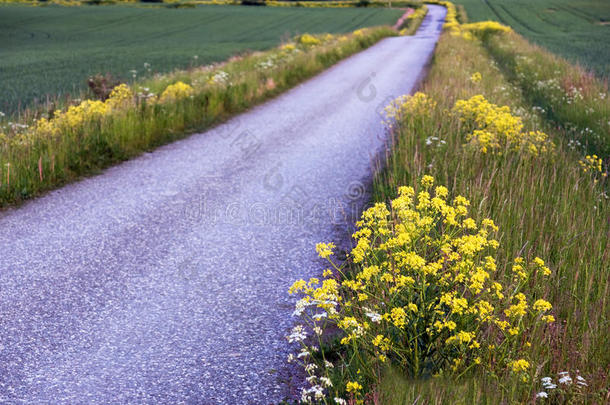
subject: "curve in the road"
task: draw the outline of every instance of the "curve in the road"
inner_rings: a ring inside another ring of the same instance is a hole
[[[284,337],[291,326],[292,302],[286,290],[295,279],[320,274],[323,264],[314,253],[315,242],[343,239],[366,200],[366,190],[372,177],[371,159],[385,146],[379,110],[392,98],[411,91],[433,52],[445,13],[444,7],[432,6],[416,36],[388,38],[271,101],[209,131],[172,144],[30,202],[0,215],[0,403],[72,404],[113,403],[187,403],[268,404],[289,396],[285,360],[290,349]]]

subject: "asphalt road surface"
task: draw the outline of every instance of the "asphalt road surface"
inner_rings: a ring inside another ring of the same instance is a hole
[[[291,326],[292,299],[286,291],[295,279],[319,275],[325,266],[315,253],[315,242],[344,240],[367,198],[375,155],[386,146],[379,111],[390,99],[411,91],[432,54],[446,10],[429,4],[429,13],[416,36],[388,38],[280,96],[205,133],[197,134],[63,188],[0,215],[0,403],[67,404],[136,403],[271,404],[291,395],[286,357],[291,349],[285,338]]]

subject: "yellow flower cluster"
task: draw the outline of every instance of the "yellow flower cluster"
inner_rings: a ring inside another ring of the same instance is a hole
[[[579,161],[579,163],[584,173],[589,173],[595,176],[599,175],[603,178],[606,178],[608,174],[603,168],[603,160],[596,155],[588,155]],[[594,181],[597,182],[597,179]]]
[[[510,32],[513,30],[508,26],[507,26],[495,21],[482,21],[473,23],[463,24],[460,27],[463,32],[471,34],[480,37],[490,34],[506,32]]]
[[[554,150],[554,144],[549,140],[547,135],[540,131],[523,131],[523,124],[521,118],[512,114],[508,106],[500,107],[490,102],[482,95],[476,95],[466,100],[458,100],[452,110],[460,117],[461,121],[467,124],[473,131],[467,135],[467,140],[481,152],[486,153],[503,154],[506,150],[523,151],[535,156]]]
[[[412,95],[404,95],[396,98],[384,109],[385,117],[385,124],[391,126],[392,122],[400,120],[408,116],[414,116],[418,115],[422,116],[426,116],[436,107],[437,103],[425,94],[425,93],[417,92]]]
[[[516,360],[509,363],[509,366],[514,373],[520,373],[528,370],[530,366],[530,364],[527,360],[523,359],[518,359],[520,360]]]
[[[320,257],[324,258],[328,258],[329,256],[333,254],[333,250],[336,246],[332,243],[327,243],[329,244],[323,243],[318,243],[316,246],[316,250]]]
[[[164,90],[159,99],[159,103],[169,103],[178,101],[189,97],[194,94],[194,89],[189,85],[180,81],[170,85]]]
[[[452,35],[457,36],[461,36],[466,39],[472,40],[475,36],[479,37],[483,37],[489,34],[501,32],[509,32],[513,30],[510,27],[494,21],[485,21],[466,24],[460,24],[457,18],[457,10],[454,4],[448,1],[430,0],[426,3],[440,4],[447,8],[447,12],[443,28]]]
[[[288,43],[281,46],[280,49],[284,51],[294,51],[296,48],[295,44],[291,43]]]
[[[602,172],[602,163],[603,163],[602,159],[597,157],[597,155],[587,155],[586,157],[582,159],[579,163],[583,169],[584,172],[592,171],[593,172]]]
[[[303,45],[310,46],[318,45],[322,42],[318,39],[310,34],[306,33],[299,37],[298,42]]]
[[[344,332],[341,342],[355,352],[371,354],[371,361],[365,362],[367,375],[377,376],[379,363],[390,361],[411,376],[444,373],[460,373],[474,366],[494,368],[494,372],[517,369],[522,373],[530,367],[524,364],[524,344],[527,334],[538,324],[555,320],[548,312],[553,308],[548,301],[526,296],[551,273],[539,257],[529,262],[519,257],[515,261],[515,271],[520,273],[518,277],[508,278],[498,273],[494,252],[500,245],[491,235],[499,229],[490,218],[478,221],[469,216],[470,201],[461,195],[450,200],[448,188],[434,185],[435,181],[432,176],[423,176],[418,187],[400,187],[396,198],[388,206],[380,202],[364,212],[353,236],[357,242],[350,255],[357,267],[355,273],[343,274],[343,280],[338,282],[332,272],[325,272],[327,278],[321,282],[317,279],[295,281],[289,292],[303,294],[295,312],[309,321],[311,328],[320,327],[320,318]],[[330,258],[334,244],[318,244],[316,248],[321,257]],[[329,259],[340,274],[343,270]],[[347,392],[354,392],[351,385]]]
[[[94,120],[102,119],[112,113],[125,109],[134,104],[134,95],[130,88],[125,84],[121,84],[113,89],[108,99],[104,102],[97,100],[84,100],[79,105],[71,106],[64,112],[60,110],[56,110],[52,119],[40,118],[30,131],[30,135],[44,136],[48,137],[57,136],[64,132],[68,132],[77,130],[85,124]]]
[[[346,387],[346,391],[351,393],[356,392],[363,389],[362,385],[357,382],[351,382],[351,381],[347,383]]]
[[[127,84],[119,84],[118,86],[114,87],[108,98],[106,102],[110,108],[115,110],[122,109],[126,108],[134,104],[134,94]]]

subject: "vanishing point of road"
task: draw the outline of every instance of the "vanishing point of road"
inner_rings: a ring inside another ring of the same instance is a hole
[[[291,349],[285,338],[292,324],[293,299],[286,292],[294,280],[319,275],[324,268],[314,249],[316,242],[345,240],[366,200],[376,157],[386,145],[380,111],[392,98],[412,91],[431,57],[444,20],[445,8],[428,4],[429,12],[416,36],[388,38],[276,98],[206,132],[188,137],[0,214],[0,404],[121,404],[130,403],[271,404],[290,395],[290,371],[285,361]]]

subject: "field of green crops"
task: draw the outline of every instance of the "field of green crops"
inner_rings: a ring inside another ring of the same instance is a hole
[[[456,4],[460,4],[465,7],[470,21],[496,20],[508,25],[531,41],[545,47],[555,53],[578,63],[597,73],[601,77],[606,79],[610,78],[610,54],[607,50],[610,42],[610,0],[581,0],[577,2],[572,0],[455,0]]]
[[[109,72],[124,80],[132,80],[134,73],[139,79],[143,75],[225,60],[234,55],[249,50],[260,50],[269,48],[296,34],[325,32],[336,33],[348,32],[361,27],[394,23],[403,12],[399,10],[354,8],[350,9],[319,9],[219,6],[204,6],[186,9],[174,9],[130,6],[34,7],[15,5],[0,5],[0,112],[12,113],[37,100],[44,100],[47,95],[77,95],[86,88],[86,80],[90,75]]]

